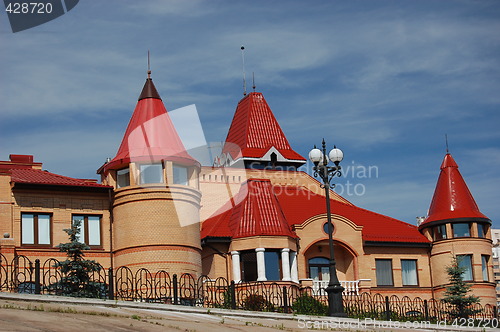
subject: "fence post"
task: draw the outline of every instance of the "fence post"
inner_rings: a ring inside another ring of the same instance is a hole
[[[429,319],[429,315],[428,304],[427,300],[424,300],[424,310],[425,320],[428,321]]]
[[[41,281],[40,275],[41,271],[40,270],[40,261],[41,260],[37,259],[35,261],[35,274],[34,278],[35,286],[35,294],[41,294],[41,286],[40,279]]]
[[[231,309],[236,309],[236,298],[235,283],[233,279],[230,284],[230,291],[231,305]]]
[[[173,277],[173,304],[176,305],[178,304],[178,285],[177,274],[174,274]]]
[[[110,300],[114,300],[114,276],[112,267],[111,266],[108,270],[108,299]]]
[[[385,304],[386,316],[386,320],[389,321],[391,317],[390,307],[389,298],[387,295],[385,298]]]
[[[289,312],[289,308],[288,299],[287,290],[286,286],[283,286],[283,305],[284,313],[288,313]]]

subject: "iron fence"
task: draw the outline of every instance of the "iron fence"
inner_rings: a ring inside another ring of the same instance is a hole
[[[192,274],[185,273],[179,276],[164,270],[153,272],[143,268],[134,271],[127,267],[120,267],[115,270],[100,267],[99,271],[90,274],[90,282],[96,282],[102,285],[102,290],[99,294],[100,298],[134,301],[196,306],[210,308],[221,308],[265,311],[292,312],[297,299],[305,296],[326,308],[327,300],[326,296],[317,294],[311,287],[302,287],[296,284],[275,282],[243,282],[235,283],[222,277],[211,279],[205,275],[195,278]],[[344,307],[348,317],[392,320],[449,321],[452,306],[436,299],[411,298],[407,296],[385,296],[380,294],[363,293],[343,295]],[[54,286],[63,278],[63,274],[57,267],[58,260],[51,258],[41,263],[37,258],[34,262],[25,256],[18,255],[10,263],[0,252],[0,291],[39,294],[63,295],[63,291]],[[496,306],[475,304],[472,309],[477,312],[470,318],[477,319],[497,319],[497,310]]]

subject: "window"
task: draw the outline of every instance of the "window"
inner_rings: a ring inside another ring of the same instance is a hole
[[[456,237],[470,237],[470,227],[468,223],[457,223],[452,225],[453,231],[453,236]]]
[[[326,258],[320,257],[316,257],[308,260],[309,270],[309,278],[316,280],[329,280],[329,260]]]
[[[444,224],[442,225],[436,226],[434,229],[434,239],[435,241],[445,239],[447,239],[446,225]]]
[[[457,256],[458,262],[458,266],[465,269],[462,275],[464,281],[472,281],[473,279],[472,264],[472,256],[470,255],[459,255]]]
[[[403,286],[417,286],[418,284],[417,267],[417,260],[413,260],[403,259],[401,261],[402,278],[402,282]]]
[[[257,279],[257,263],[256,252],[252,250],[253,251],[243,251],[240,256],[241,262],[241,272],[242,280],[245,281],[256,281]]]
[[[174,184],[188,185],[188,168],[180,166],[174,165],[173,168],[173,180]]]
[[[21,217],[22,239],[22,244],[24,245],[51,246],[51,214],[40,214],[22,213]]]
[[[482,269],[483,281],[489,281],[488,267],[489,257],[490,256],[484,255],[481,256],[482,260]]]
[[[91,247],[101,247],[101,217],[94,215],[73,215],[72,220],[74,222],[80,219],[80,228],[79,241],[86,244]]]
[[[125,168],[117,171],[117,188],[125,187],[126,186],[130,186],[130,173],[129,168]]]
[[[377,286],[392,286],[393,284],[392,265],[392,260],[390,259],[377,259],[375,260],[376,266],[376,272]]]
[[[488,230],[488,226],[486,224],[478,223],[477,222],[478,237],[485,238],[487,235]]]
[[[277,281],[281,280],[281,257],[280,252],[276,251],[274,251],[271,249],[267,249],[264,253],[265,261],[266,279],[269,281]]]
[[[163,183],[163,168],[161,163],[156,163],[154,164],[144,164],[140,165],[140,183],[142,184],[155,183]]]
[[[323,231],[327,234],[329,234],[329,224],[327,221],[323,226]],[[335,230],[334,225],[332,222],[332,235],[334,231]]]

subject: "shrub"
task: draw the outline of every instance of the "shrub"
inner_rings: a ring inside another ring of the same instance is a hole
[[[305,294],[298,297],[292,305],[293,311],[298,314],[319,315],[326,315],[328,311],[328,307],[322,303],[318,300],[311,296]]]
[[[256,311],[274,311],[274,305],[270,302],[265,299],[264,296],[255,294],[250,294],[243,302],[243,309],[247,310]]]

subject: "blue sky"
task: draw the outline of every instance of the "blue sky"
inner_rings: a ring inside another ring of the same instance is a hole
[[[103,1],[82,1],[70,12],[46,24],[13,34],[4,11],[0,15],[0,159],[7,160],[9,154],[33,154],[49,171],[78,178],[96,178],[95,171],[107,158],[115,155],[146,77],[148,48],[151,52],[152,77],[168,111],[195,103],[208,142],[220,142],[224,140],[238,101],[243,95],[240,45],[244,45],[247,80],[254,71],[257,91],[262,92],[294,149],[304,156],[324,137],[330,146],[335,144],[344,151],[347,176],[337,181],[346,198],[359,206],[412,223],[427,213],[446,148],[444,135],[448,134],[449,148],[482,212],[491,218],[496,227],[500,227],[500,174],[500,1],[309,1],[107,0]],[[359,173],[370,166],[373,172]]]

